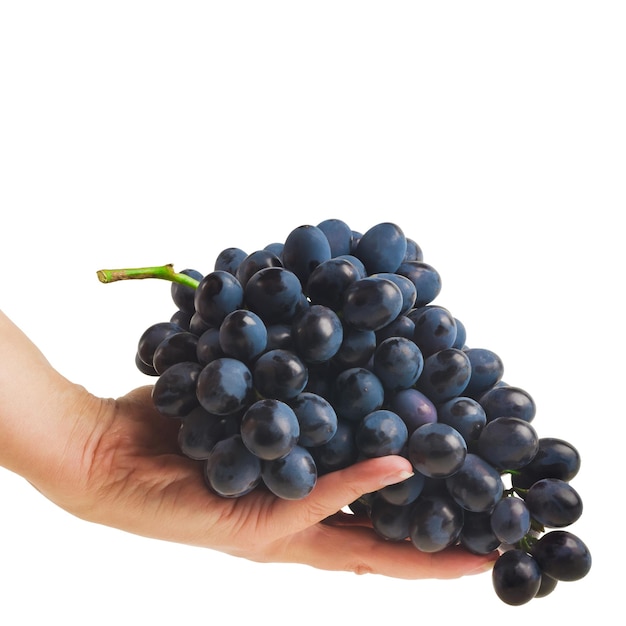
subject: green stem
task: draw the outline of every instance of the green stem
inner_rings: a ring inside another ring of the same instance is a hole
[[[188,286],[194,289],[198,287],[199,281],[185,274],[174,271],[172,263],[167,265],[137,268],[109,269],[105,269],[97,271],[97,276],[99,281],[106,284],[123,280],[153,278],[166,280]]]

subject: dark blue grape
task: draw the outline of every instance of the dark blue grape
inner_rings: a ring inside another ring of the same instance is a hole
[[[408,441],[408,457],[415,469],[426,477],[442,479],[449,477],[458,471],[463,465],[467,452],[467,444],[461,435],[452,427],[441,423],[431,423],[419,427],[411,435]]]
[[[548,437],[550,438],[540,438],[538,444],[538,450],[531,462],[512,475],[512,486],[526,489],[539,480],[546,478],[556,478],[567,482],[573,479],[579,471],[581,464],[580,452],[570,443],[561,439]]]
[[[425,358],[422,374],[416,384],[417,389],[424,393],[434,404],[443,403],[455,397],[462,395],[469,381],[471,374],[471,367],[468,356],[462,351],[454,348],[448,348],[439,351]]]
[[[381,272],[370,275],[375,278],[383,278],[389,280],[398,286],[401,292],[403,300],[403,305],[398,315],[404,315],[412,309],[416,301],[417,295],[415,286],[411,280],[404,276],[390,272]]]
[[[310,448],[320,475],[345,468],[353,464],[357,460],[359,453],[355,440],[355,424],[338,419],[336,432],[330,440],[324,444]]]
[[[400,506],[408,505],[414,502],[421,494],[424,488],[426,480],[425,476],[416,471],[412,476],[398,483],[386,486],[378,491],[378,495],[383,499],[392,504]]]
[[[182,418],[198,406],[198,400],[196,394],[196,385],[202,368],[197,362],[183,362],[175,364],[168,368],[158,377],[152,390],[152,398],[155,408],[164,416],[175,418]]]
[[[368,276],[365,266],[362,261],[352,254],[342,254],[344,255],[339,255],[333,258],[349,261],[356,269],[360,278],[364,278]]]
[[[300,281],[294,273],[284,268],[276,267],[261,269],[249,279],[245,288],[245,300],[248,308],[260,316],[266,325],[281,323],[290,323],[295,315],[300,310],[303,295]]]
[[[514,470],[524,467],[533,459],[539,448],[537,432],[527,421],[513,417],[500,417],[487,423],[482,430],[477,443],[477,451],[480,456],[499,470]]]
[[[278,256],[267,250],[261,249],[253,252],[248,255],[240,262],[235,275],[241,286],[245,289],[246,284],[254,274],[262,269],[273,267],[284,267]]]
[[[209,328],[213,326],[204,321],[198,313],[197,310],[191,317],[188,330],[199,336],[200,336]]]
[[[240,264],[246,257],[247,253],[241,249],[236,247],[230,247],[221,251],[216,258],[214,265],[214,270],[219,271],[226,271],[230,273],[234,276],[236,276],[237,270]]]
[[[374,498],[369,509],[369,516],[374,530],[383,538],[390,541],[403,541],[409,537],[409,531],[411,507],[407,505],[400,505],[392,504],[382,498]]]
[[[406,238],[407,244],[407,249],[405,254],[404,261],[423,261],[423,252],[419,244],[413,239],[408,237]]]
[[[359,422],[355,434],[355,439],[358,449],[364,457],[377,457],[402,453],[408,439],[408,431],[404,422],[397,414],[385,409],[379,409],[368,414]]]
[[[585,543],[578,537],[569,531],[561,530],[554,530],[543,535],[532,547],[532,554],[539,564],[542,572],[559,581],[574,581],[583,578],[590,570],[592,563],[591,553]]]
[[[413,321],[406,315],[399,315],[397,318],[376,332],[376,340],[377,345],[386,339],[393,337],[403,337],[407,339],[413,340],[415,325]]]
[[[393,393],[389,400],[389,408],[399,415],[406,424],[409,432],[409,436],[418,428],[423,425],[429,423],[437,422],[437,410],[433,402],[427,398],[424,394],[414,388],[410,388]]]
[[[525,503],[522,499],[515,497],[504,497],[495,506],[491,514],[491,526],[494,533],[501,542],[512,545],[515,544],[527,535],[531,527],[531,515]]]
[[[394,273],[405,257],[407,246],[406,237],[400,227],[392,223],[385,222],[376,225],[367,230],[361,237],[353,253],[363,262],[369,275],[381,272],[389,272]]]
[[[195,308],[197,313],[206,324],[213,326],[219,326],[227,314],[243,306],[243,289],[237,278],[228,272],[221,270],[208,273],[200,282],[195,293]]]
[[[195,311],[190,312],[186,312],[181,310],[176,310],[172,315],[169,321],[181,327],[181,329],[188,331],[190,329],[190,325],[192,317]]]
[[[416,383],[422,372],[424,365],[424,359],[420,350],[413,341],[402,337],[390,337],[379,344],[373,356],[373,369],[387,391],[396,391],[410,388]]]
[[[530,423],[534,419],[536,412],[536,406],[534,401],[528,392],[518,387],[506,385],[494,387],[483,394],[478,400],[485,410],[487,421],[491,421],[499,417],[517,417]]]
[[[540,598],[545,597],[554,591],[558,583],[559,582],[555,579],[542,572],[541,582],[540,587],[538,591],[535,596],[535,598]]]
[[[519,549],[512,549],[499,556],[494,565],[492,572],[492,583],[497,596],[505,603],[512,606],[520,606],[534,598],[540,586],[542,573],[538,563],[532,556]]]
[[[456,473],[445,480],[447,490],[457,503],[465,509],[474,512],[482,512],[491,511],[503,496],[504,486],[499,472],[485,460],[473,453],[468,452],[462,466]]]
[[[264,246],[263,250],[270,252],[280,259],[282,265],[282,258],[284,247],[284,242],[274,242]]]
[[[339,219],[334,218],[322,221],[317,226],[326,236],[329,242],[331,254],[332,258],[344,254],[350,254],[352,242],[352,231],[346,223]]]
[[[303,287],[307,284],[310,275],[317,266],[331,258],[331,250],[329,241],[323,231],[318,226],[304,225],[291,230],[284,243],[283,256],[283,263],[285,268],[293,272],[299,279]]]
[[[496,385],[501,380],[504,370],[503,362],[497,354],[490,350],[482,348],[467,348],[464,353],[469,357],[472,371],[469,383],[466,388],[466,394],[474,396],[479,396]]]
[[[239,309],[230,313],[224,318],[219,330],[219,344],[225,356],[231,357],[251,364],[267,347],[267,329],[260,317],[253,312],[245,309]]]
[[[456,543],[462,531],[464,514],[462,508],[451,498],[445,494],[435,495],[426,495],[422,494],[413,505],[411,512],[409,535],[412,543],[420,551],[430,553],[439,552]]]
[[[382,407],[384,400],[384,388],[377,376],[369,370],[364,368],[350,368],[341,372],[334,381],[333,402],[338,417],[356,422],[360,421],[364,416]]]
[[[435,268],[428,264],[421,261],[403,261],[397,269],[397,273],[410,279],[416,287],[417,299],[416,297],[415,307],[420,307],[430,304],[440,293],[442,286],[441,277]]]
[[[465,510],[463,528],[459,540],[461,545],[470,552],[474,554],[483,555],[490,554],[500,546],[501,542],[493,531],[491,524],[491,511],[479,512],[474,512]]]
[[[300,425],[299,445],[306,447],[319,446],[329,442],[336,433],[338,426],[338,421],[336,413],[331,403],[323,397],[312,392],[304,391],[296,396],[290,403]]]
[[[288,350],[276,349],[263,353],[255,363],[252,370],[253,374],[254,386],[259,394],[266,398],[272,398],[285,401],[291,400],[304,390],[308,380],[308,371],[306,366],[296,354]]]
[[[312,303],[326,306],[338,312],[343,305],[345,291],[354,282],[362,277],[355,265],[346,259],[338,258],[332,258],[318,265],[311,273],[307,282],[305,291]]]
[[[579,519],[583,511],[583,504],[579,493],[567,482],[554,478],[544,478],[533,484],[528,490],[524,497],[527,508],[534,519],[545,527],[560,528],[572,524]]]
[[[241,410],[250,404],[254,396],[252,375],[248,367],[241,361],[227,357],[222,357],[212,361],[202,368],[197,380],[197,396],[201,406],[211,413],[218,415],[229,415]]]
[[[212,415],[199,406],[182,419],[178,434],[178,444],[181,451],[185,456],[194,460],[206,460],[215,444],[219,441],[239,432],[239,423],[237,419]]]
[[[192,315],[195,310],[194,304],[195,288],[176,282],[172,282],[170,289],[171,296],[174,303],[178,309],[190,314]],[[180,273],[200,281],[204,276],[198,271],[194,269],[184,269]]]
[[[298,441],[300,433],[299,422],[292,408],[282,401],[271,399],[263,399],[255,402],[246,410],[241,420],[240,432],[243,442],[250,451],[262,460],[273,460],[283,457],[291,451]]]
[[[342,312],[344,321],[348,324],[360,330],[379,330],[397,318],[402,308],[403,301],[401,291],[393,282],[382,278],[367,277],[354,282],[346,289]]]
[[[486,417],[485,412],[481,405],[475,400],[464,396],[458,396],[447,401],[437,407],[437,411],[438,421],[449,425],[456,429],[463,437],[468,444],[472,443],[477,441],[483,428],[486,423]]]
[[[135,365],[140,372],[146,375],[155,377],[159,375],[152,365],[147,364],[142,361],[137,352],[135,358]]]
[[[139,340],[136,354],[141,361],[148,366],[153,367],[154,352],[158,346],[167,336],[184,331],[184,329],[178,325],[171,322],[158,322],[148,327],[142,334]]]
[[[286,323],[277,323],[266,326],[267,334],[267,350],[282,349],[294,351],[295,347],[293,341],[291,330],[291,325]]]
[[[205,462],[204,469],[205,480],[210,489],[222,497],[233,498],[242,496],[252,491],[261,482],[261,460],[249,451],[239,435],[233,435],[216,443]]]
[[[367,365],[374,353],[377,343],[376,332],[368,330],[358,330],[344,324],[342,345],[332,359],[333,363],[343,369],[347,369],[355,367],[363,367]]]
[[[197,346],[199,338],[195,334],[185,331],[168,335],[157,347],[154,353],[153,360],[153,365],[155,370],[158,374],[162,374],[167,368],[177,363],[188,361],[192,362],[197,360]]]
[[[196,359],[200,364],[205,365],[214,360],[225,356],[219,341],[219,327],[210,327],[199,336],[196,348]]]
[[[457,318],[455,318],[455,323],[457,331],[455,341],[452,347],[459,349],[464,349],[466,346],[466,342],[467,334],[466,329],[463,323]]]
[[[262,461],[262,478],[265,485],[274,495],[287,500],[297,500],[306,497],[313,489],[317,481],[317,470],[315,462],[311,454],[306,448],[296,445],[285,457],[270,461]]]
[[[330,308],[322,305],[314,304],[294,317],[292,325],[292,336],[295,349],[300,358],[306,363],[316,364],[328,361],[335,355],[341,346],[343,339],[343,326],[339,316]]]
[[[441,350],[453,347],[456,339],[457,328],[455,319],[449,311],[443,307],[434,305],[429,305],[419,308],[411,317],[415,325],[413,339],[423,353],[425,357],[429,356]]]

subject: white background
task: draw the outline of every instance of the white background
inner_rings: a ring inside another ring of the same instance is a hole
[[[360,232],[381,221],[394,221],[424,249],[425,259],[441,272],[444,287],[437,302],[450,309],[467,327],[469,345],[491,348],[503,357],[506,381],[526,388],[539,405],[535,425],[540,435],[567,438],[580,450],[584,464],[574,483],[586,503],[582,519],[572,528],[593,550],[594,568],[582,582],[562,583],[553,595],[516,608],[503,605],[492,592],[489,574],[452,581],[408,581],[316,571],[304,566],[257,565],[209,551],[147,540],[75,519],[48,502],[19,477],[0,470],[0,623],[13,626],[61,620],[66,624],[207,624],[226,619],[267,623],[416,623],[428,615],[473,625],[505,617],[508,624],[551,623],[557,618],[598,619],[598,608],[621,611],[619,580],[611,568],[622,559],[622,460],[624,453],[624,333],[622,227],[626,157],[625,20],[622,2],[223,2],[0,2],[0,212],[1,308],[33,339],[62,373],[100,395],[117,396],[147,381],[134,367],[135,342],[146,326],[170,316],[169,283],[147,281],[102,285],[96,280],[97,269],[167,263],[209,272],[219,250],[232,244],[249,252],[285,238],[292,228],[336,216]]]

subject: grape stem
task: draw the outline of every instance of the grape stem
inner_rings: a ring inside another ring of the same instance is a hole
[[[132,268],[110,269],[97,270],[97,276],[100,282],[107,284],[124,280],[154,278],[178,283],[195,289],[198,285],[199,281],[183,273],[175,271],[172,264],[150,267]]]

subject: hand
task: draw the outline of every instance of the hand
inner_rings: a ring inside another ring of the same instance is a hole
[[[337,513],[360,496],[404,478],[413,470],[405,458],[394,456],[372,459],[321,477],[311,495],[301,500],[287,502],[259,489],[238,499],[226,499],[210,493],[204,482],[201,464],[181,456],[177,449],[177,421],[161,416],[153,407],[150,387],[142,387],[115,401],[98,398],[61,377],[19,331],[11,329],[11,341],[19,343],[21,358],[31,364],[27,375],[41,378],[48,387],[45,397],[59,400],[44,422],[38,419],[36,428],[51,431],[28,441],[54,441],[56,445],[47,445],[40,464],[20,463],[20,436],[14,436],[8,467],[25,475],[43,494],[65,509],[86,520],[111,526],[144,536],[209,548],[259,562],[287,562],[307,564],[317,568],[379,574],[401,578],[453,578],[491,568],[495,555],[475,556],[458,547],[434,554],[421,553],[408,542],[385,542],[358,516]],[[31,397],[34,407],[20,407],[22,424],[35,411],[37,395]],[[0,413],[0,421],[10,422],[10,413]],[[4,398],[0,392],[0,409]]]

